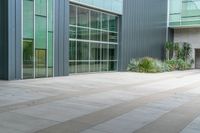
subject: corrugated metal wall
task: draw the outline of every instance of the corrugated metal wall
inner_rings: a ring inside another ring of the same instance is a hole
[[[127,65],[132,58],[136,58],[140,57],[149,56],[157,58],[162,58],[164,53],[163,52],[163,46],[166,40],[167,17],[167,0],[124,0],[124,9],[122,19],[122,33],[121,44],[120,67],[122,71],[126,69]]]
[[[7,5],[7,1],[6,3],[7,0],[1,0],[0,3],[0,79],[7,79],[7,38],[6,40],[7,34],[6,28],[7,26],[7,11],[6,13],[7,7],[6,9]]]

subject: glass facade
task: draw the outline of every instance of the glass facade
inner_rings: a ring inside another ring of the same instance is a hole
[[[172,27],[189,27],[200,26],[200,0],[170,0],[169,19],[169,26]]]
[[[118,46],[118,16],[110,14],[96,10],[90,9],[84,7],[71,4],[70,7],[70,43],[69,47],[70,73],[75,73],[94,72],[109,71],[113,71],[117,70],[118,58],[117,54]]]
[[[123,0],[69,0],[72,2],[77,2],[83,4],[92,6],[98,8],[113,12],[115,13],[122,14],[123,10]]]
[[[24,79],[31,78],[52,77],[53,75],[53,42],[54,34],[53,36],[54,30],[53,22],[54,12],[54,0],[23,0],[23,36],[22,47],[23,51],[22,58],[22,67],[23,65],[22,74],[22,78]]]

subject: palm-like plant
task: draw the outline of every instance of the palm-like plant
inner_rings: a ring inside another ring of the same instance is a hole
[[[189,58],[191,54],[192,50],[191,44],[184,42],[183,45],[183,50],[182,48],[184,55],[184,60],[187,61],[188,61]]]
[[[177,59],[179,51],[180,51],[180,48],[179,43],[174,43],[173,48],[173,59]]]
[[[165,55],[166,53],[165,57],[166,55],[166,60],[169,60],[170,58],[170,52],[173,48],[173,43],[171,42],[166,42],[165,45]]]

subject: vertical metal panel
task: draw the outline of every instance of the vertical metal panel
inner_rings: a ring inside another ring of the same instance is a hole
[[[55,49],[54,60],[55,60],[54,64],[55,68],[54,67],[55,76],[64,76],[68,75],[68,47],[69,43],[68,41],[69,27],[68,29],[69,21],[69,0],[60,0],[56,1],[56,7],[55,9],[56,13],[55,13],[56,15],[55,20],[56,18],[55,25]]]
[[[15,0],[8,0],[8,37],[8,80],[20,79],[21,77],[21,1]]]
[[[163,46],[166,40],[167,18],[167,0],[124,0],[124,8],[122,20],[122,31],[121,52],[121,70],[126,70],[127,65],[132,58],[136,58],[140,57],[149,56],[161,59],[163,56]]]
[[[6,0],[1,0],[0,3],[0,79],[8,79],[8,29],[7,31],[8,27],[8,1]]]

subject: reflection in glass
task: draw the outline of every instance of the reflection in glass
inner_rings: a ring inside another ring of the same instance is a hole
[[[114,45],[110,44],[109,47],[109,60],[117,60],[117,45]]]
[[[46,49],[36,49],[35,52],[35,64],[36,62],[35,68],[36,66],[35,70],[36,74],[35,72],[36,75],[36,78],[46,77],[46,72],[47,74],[46,67]]]
[[[90,57],[91,55],[90,60],[100,60],[100,51],[101,51],[100,47],[101,45],[96,43],[92,43],[90,46]]]
[[[23,77],[26,79],[35,77],[34,76],[34,71],[33,56],[33,40],[24,40],[23,43]]]
[[[118,40],[118,34],[116,33],[110,32],[109,35],[109,42],[112,42],[117,43],[118,42],[117,38]]]
[[[91,28],[93,28],[100,29],[101,27],[101,13],[100,12],[92,11],[91,11],[90,15],[91,13]]]
[[[70,25],[76,25],[76,6],[70,5]]]
[[[78,7],[78,26],[80,26],[89,27],[89,10],[87,9]]]
[[[77,35],[77,39],[88,40],[89,40],[89,29],[87,28],[78,28]]]
[[[114,16],[110,15],[109,20],[109,29],[110,31],[114,31],[117,32],[117,26],[118,22],[117,24],[118,20],[117,16]]]
[[[80,73],[89,72],[89,62],[77,62],[77,72]]]
[[[77,53],[76,48],[76,41],[70,41],[70,42],[69,46],[70,44],[69,49],[69,60],[76,60],[76,53],[77,55],[76,51]]]
[[[103,13],[102,16],[102,29],[104,30],[108,30],[108,21],[109,23],[108,19],[108,15]]]
[[[90,62],[90,72],[99,72],[100,70],[100,61],[94,61]]]
[[[77,60],[89,60],[89,43],[87,42],[77,42]]]
[[[91,40],[98,41],[102,40],[101,39],[101,32],[98,30],[91,30]]]

